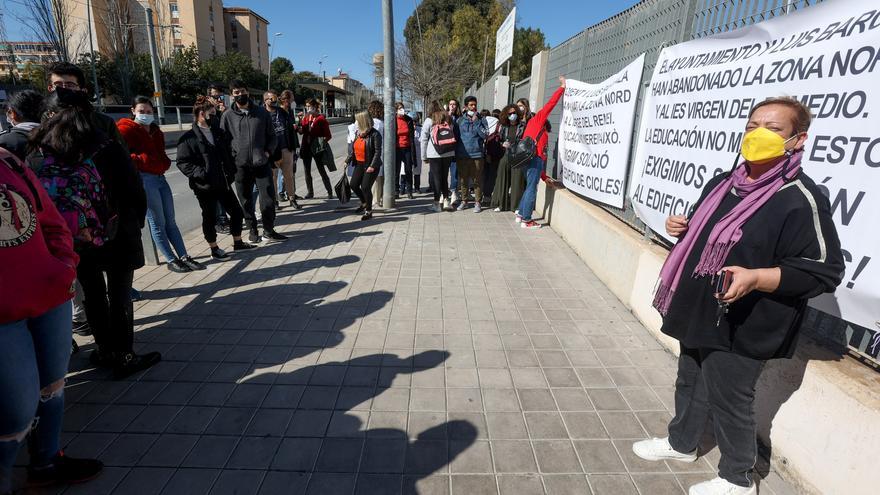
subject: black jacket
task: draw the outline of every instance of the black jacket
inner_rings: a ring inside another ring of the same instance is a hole
[[[373,167],[377,173],[382,165],[382,137],[375,128],[371,128],[365,137],[366,141],[366,161],[362,163],[356,161],[354,153],[353,145],[349,147],[349,155],[345,162],[347,165],[362,166],[366,168]]]
[[[203,131],[197,124],[193,124],[192,129],[183,134],[179,140],[177,151],[177,166],[183,174],[189,178],[189,187],[196,192],[221,192],[229,189],[230,178],[234,177],[236,169],[229,148],[228,137],[222,129],[216,126],[211,128],[214,144],[207,139]]]
[[[1,133],[0,134],[0,146],[10,152],[22,161],[25,161],[27,153],[27,146],[30,133],[30,130],[18,127],[14,127]]]
[[[727,194],[700,234],[685,264],[683,273],[662,326],[662,332],[677,339],[686,347],[725,350],[756,359],[786,358],[792,356],[808,299],[827,292],[833,292],[843,278],[844,262],[828,199],[823,195],[810,178],[802,172],[767,201],[742,227],[742,238],[732,249],[724,265],[757,268],[779,267],[781,271],[780,285],[774,293],[753,292],[730,305],[728,313],[717,327],[717,303],[710,277],[692,277],[712,227],[742,199],[732,192]],[[701,202],[727,174],[722,174],[708,181],[703,191]]]
[[[276,138],[269,113],[262,107],[251,102],[247,113],[243,112],[235,104],[222,114],[220,126],[227,134],[230,140],[230,147],[235,164],[238,168],[259,168],[265,166],[269,163],[269,156],[275,148]]]

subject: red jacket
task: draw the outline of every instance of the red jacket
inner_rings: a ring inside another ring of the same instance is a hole
[[[322,114],[306,114],[302,119],[297,131],[304,135],[303,144],[310,144],[314,138],[322,137],[329,141],[332,136],[328,122]]]
[[[534,139],[538,137],[540,130],[544,128],[550,114],[564,93],[565,88],[559,87],[553,94],[546,104],[527,122],[523,135],[531,137]],[[546,162],[547,156],[548,131],[545,131],[537,141],[537,148],[538,156]]]
[[[122,118],[117,122],[117,126],[129,149],[132,162],[139,171],[162,176],[170,167],[171,161],[165,152],[165,146],[164,135],[158,125],[152,123],[148,128],[129,118]]]
[[[35,175],[10,153],[0,148],[0,324],[36,317],[72,298],[71,288],[76,275],[76,266],[79,259],[73,248],[72,235],[55,206]]]

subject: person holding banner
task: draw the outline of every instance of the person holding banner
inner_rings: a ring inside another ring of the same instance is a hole
[[[521,227],[527,229],[537,229],[542,226],[532,219],[532,215],[536,202],[538,182],[542,177],[547,157],[548,130],[546,125],[549,116],[564,93],[566,84],[564,76],[559,76],[560,86],[553,94],[546,104],[527,122],[523,134],[523,140],[527,137],[533,139],[536,144],[536,155],[531,162],[524,166],[523,170],[526,180],[526,186],[520,202],[517,217],[517,222],[521,222]]]
[[[741,145],[742,163],[708,181],[689,218],[675,215],[666,219],[667,233],[679,239],[662,268],[653,306],[663,315],[662,331],[681,342],[675,393],[675,415],[669,425],[667,438],[640,441],[633,445],[634,453],[645,460],[696,461],[698,443],[710,419],[721,455],[718,478],[691,486],[690,495],[748,495],[758,493],[751,474],[757,460],[756,426],[753,409],[756,384],[767,359],[792,357],[808,299],[827,292],[833,292],[842,279],[845,265],[828,200],[800,167],[811,116],[809,109],[793,98],[770,98],[754,106],[750,113]]]

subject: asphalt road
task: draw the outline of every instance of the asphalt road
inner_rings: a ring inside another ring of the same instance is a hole
[[[189,232],[201,228],[201,211],[194,194],[189,187],[187,178],[179,170],[176,166],[176,144],[181,132],[166,132],[166,152],[173,162],[172,166],[166,174],[166,178],[172,190],[175,209],[175,217],[179,228],[184,235]],[[347,124],[335,124],[330,126],[333,138],[329,142],[337,163],[338,170],[342,170],[342,162],[345,158],[347,150],[346,141],[346,130]],[[302,160],[297,163],[296,181],[298,194],[304,197],[306,189]],[[319,175],[313,164],[312,171],[315,186],[315,192],[320,198],[325,192]]]

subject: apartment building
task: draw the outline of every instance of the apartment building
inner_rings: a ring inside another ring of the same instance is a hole
[[[224,54],[230,50],[240,51],[251,57],[256,68],[264,72],[268,71],[268,57],[267,20],[249,9],[236,7],[224,8],[222,0],[62,0],[68,13],[71,36],[71,46],[74,59],[90,50],[89,37],[96,51],[108,57],[127,52],[144,53],[149,52],[147,29],[146,7],[151,8],[155,35],[160,58],[168,58],[177,50],[194,45],[202,59]],[[91,30],[88,22],[91,18]]]
[[[0,40],[0,76],[6,76],[11,73],[18,77],[28,64],[44,65],[58,60],[58,54],[49,43],[28,41],[6,41]]]
[[[239,7],[224,7],[223,11],[224,17],[224,26],[227,51],[238,51],[250,57],[255,68],[263,72],[268,72],[269,64],[269,58],[268,21],[258,14],[247,8]]]

